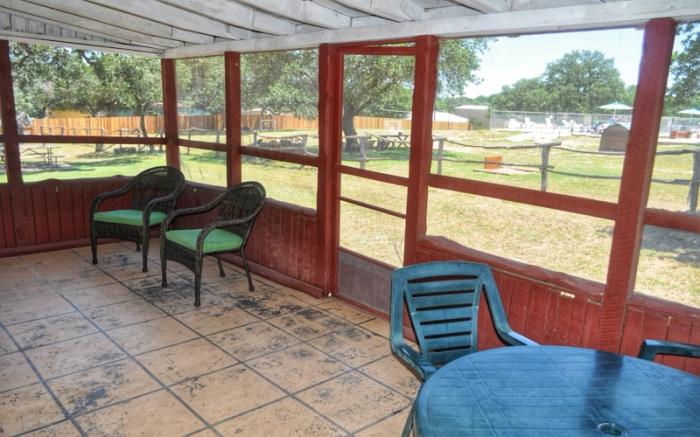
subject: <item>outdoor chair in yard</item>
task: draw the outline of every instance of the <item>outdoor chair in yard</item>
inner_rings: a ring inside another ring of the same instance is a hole
[[[653,361],[657,354],[700,358],[700,345],[694,345],[685,343],[659,340],[647,339],[642,342],[638,356],[638,358]]]
[[[240,252],[250,291],[255,291],[245,255],[245,248],[248,238],[257,216],[263,208],[266,195],[264,187],[258,182],[245,182],[229,189],[211,202],[199,207],[177,210],[170,213],[163,223],[161,231],[161,246],[162,287],[167,286],[167,271],[166,267],[168,259],[181,263],[194,273],[195,306],[200,306],[200,293],[203,257],[209,255],[217,257],[220,275],[225,277],[219,254]],[[170,226],[174,219],[180,216],[205,213],[218,207],[217,219],[203,228],[169,230]]]
[[[496,284],[489,266],[482,264],[458,261],[445,261],[412,265],[394,270],[392,277],[390,328],[390,339],[392,352],[423,381],[427,380],[438,368],[457,358],[477,351],[477,324],[481,292],[484,291],[496,332],[504,343],[511,346],[533,345],[537,343],[513,331],[508,322]],[[410,347],[403,336],[404,304],[407,308],[419,348],[419,352]],[[404,436],[409,434],[413,426],[413,406],[403,431]]]
[[[142,247],[143,267],[143,272],[148,272],[147,263],[148,249],[151,226],[159,225],[174,208],[178,198],[185,188],[185,177],[178,169],[166,166],[161,166],[145,170],[134,177],[123,187],[117,190],[99,194],[93,201],[90,213],[91,235],[92,263],[97,265],[97,238],[113,238],[136,242],[137,251]],[[121,196],[131,192],[131,209],[103,211],[98,210],[103,201],[109,198]]]

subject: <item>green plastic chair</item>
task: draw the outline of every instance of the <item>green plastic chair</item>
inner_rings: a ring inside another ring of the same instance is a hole
[[[653,361],[657,354],[682,356],[689,357],[700,358],[700,346],[685,343],[659,340],[647,339],[642,342],[638,356],[638,358]]]
[[[167,287],[167,260],[173,260],[182,264],[191,270],[195,276],[194,286],[195,290],[195,306],[200,307],[200,298],[202,263],[204,256],[216,256],[221,277],[226,276],[218,254],[240,252],[250,291],[255,291],[245,254],[245,247],[256,218],[263,208],[266,195],[264,187],[259,182],[245,182],[229,189],[211,202],[199,207],[177,210],[168,215],[161,227],[161,252],[162,286]],[[189,229],[170,229],[171,224],[175,218],[185,215],[201,214],[215,209],[218,208],[218,218],[203,228]]]
[[[150,233],[150,228],[160,224],[174,208],[177,200],[185,188],[185,177],[178,169],[166,166],[161,166],[145,170],[134,177],[123,187],[117,190],[99,194],[93,201],[90,212],[92,264],[97,264],[97,238],[113,238],[135,242],[137,251],[142,247],[142,272],[148,272],[147,264]],[[122,210],[98,211],[100,206],[106,199],[125,195],[131,191],[131,208]]]
[[[483,264],[459,261],[448,261],[418,264],[396,269],[392,276],[391,307],[390,325],[391,329],[390,339],[392,352],[424,382],[441,366],[455,359],[477,350],[477,324],[481,292],[485,294],[496,332],[504,343],[511,346],[532,345],[538,344],[510,328],[490,267]],[[404,304],[407,308],[420,351],[415,350],[408,345],[403,334]],[[413,405],[402,435],[409,435],[413,425]]]

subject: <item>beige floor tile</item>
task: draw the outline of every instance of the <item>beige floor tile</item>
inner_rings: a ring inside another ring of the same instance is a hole
[[[369,364],[358,370],[387,385],[410,398],[414,398],[421,385],[421,383],[415,375],[410,371],[396,358],[392,355]]]
[[[132,265],[136,268],[140,269],[142,261],[142,251],[136,252],[135,249],[135,244],[129,249],[123,247],[121,251],[117,251],[109,253],[102,252],[98,247],[98,265],[102,268],[107,268],[121,266]]]
[[[238,308],[233,307],[213,306],[207,306],[174,316],[178,319],[200,334],[207,335],[258,321],[258,318]]]
[[[317,305],[317,307],[329,312],[334,315],[342,318],[356,324],[365,322],[375,318],[375,317],[349,304],[333,299],[331,300]]]
[[[126,356],[115,345],[102,334],[94,334],[63,342],[41,347],[27,351],[27,355],[40,373],[45,379],[52,378],[120,359]]]
[[[191,294],[193,297],[193,287],[192,283],[176,275],[167,275],[168,287],[161,287],[162,280],[160,276],[150,277],[143,278],[125,281],[124,284],[134,292],[147,299],[152,299],[160,297],[165,294],[172,292],[178,293],[182,295]]]
[[[378,318],[362,323],[360,326],[381,336],[387,339],[391,338],[390,337],[390,325],[388,321]]]
[[[220,421],[235,415],[243,413],[265,404],[284,397],[284,393],[243,365],[236,365],[205,376],[187,381],[172,388],[178,395],[203,417],[211,423]]]
[[[221,278],[218,266],[215,260],[211,264],[207,263],[203,263],[202,276],[202,284],[205,285],[217,284],[226,281],[230,281],[241,276],[238,272],[225,268],[224,269],[226,276],[222,277]],[[177,274],[188,280],[193,281],[194,279],[194,274],[188,269],[180,264],[169,261],[168,266],[171,264],[183,267],[176,270]]]
[[[320,299],[313,296],[305,292],[277,284],[276,288],[281,292],[304,302],[308,305],[317,305],[323,302],[326,299]]]
[[[191,434],[191,437],[216,437],[219,435],[213,431],[208,429],[204,429],[204,430],[198,432],[194,434]]]
[[[0,328],[0,355],[17,351],[17,347],[7,334]]]
[[[88,435],[107,436],[141,436],[146,437],[161,436],[185,435],[204,427],[203,423],[199,420],[173,396],[164,390],[134,399],[127,402],[118,404],[78,417],[77,421]]]
[[[48,295],[33,297],[11,302],[2,302],[0,305],[0,322],[6,325],[43,318],[51,316],[75,311],[75,309],[66,301],[61,297],[55,294],[46,294]]]
[[[399,413],[392,415],[376,424],[373,425],[355,434],[358,437],[400,437],[402,433],[410,408],[407,407]]]
[[[48,263],[63,259],[71,259],[76,262],[79,261],[79,258],[72,249],[66,249],[55,251],[43,252],[26,255],[22,255],[21,257],[24,262],[30,264],[37,264]]]
[[[356,326],[348,329],[313,340],[310,343],[343,362],[353,367],[358,367],[374,360],[391,354],[390,345],[388,340],[376,334]]]
[[[50,282],[57,282],[68,278],[77,277],[85,278],[100,272],[98,268],[87,262],[79,258],[72,258],[70,259],[60,259],[55,261],[32,265],[31,270],[35,272],[36,276],[44,279]]]
[[[165,384],[169,385],[236,364],[235,360],[204,339],[199,339],[140,355],[136,358]]]
[[[13,270],[23,266],[27,265],[27,261],[23,260],[21,257],[16,256],[12,257],[6,257],[0,258],[0,263],[3,267],[0,267],[0,276],[2,276],[3,270],[8,269],[8,270],[13,269]]]
[[[55,379],[49,382],[50,387],[70,414],[79,415],[119,401],[129,399],[142,394],[159,389],[161,386],[146,373],[140,366],[130,359],[126,359]]]
[[[225,331],[209,336],[212,341],[241,361],[246,361],[267,353],[273,352],[299,342],[296,338],[264,322],[259,322]]]
[[[114,279],[100,271],[93,272],[80,275],[71,276],[64,278],[47,278],[47,281],[59,292],[89,288],[116,283]]]
[[[9,436],[33,430],[40,427],[57,422],[65,418],[59,407],[40,383],[5,392],[0,393],[0,428],[4,434]]]
[[[371,424],[384,417],[403,409],[410,403],[408,399],[357,372],[353,372],[340,376],[320,385],[307,390],[297,395],[299,399],[306,403],[347,430],[353,432]]]
[[[236,299],[236,306],[249,312],[263,319],[267,319],[298,311],[308,306],[305,302],[267,287],[248,294],[244,297]]]
[[[344,329],[349,328],[352,324],[349,322],[314,308],[306,308],[297,312],[269,320],[270,323],[291,334],[303,340],[307,340]]]
[[[148,264],[149,272],[142,272],[142,263],[111,267],[107,266],[103,267],[103,271],[110,276],[111,276],[120,281],[124,281],[156,276],[160,278],[161,272],[159,263],[149,258],[149,262]]]
[[[116,341],[130,353],[134,355],[139,354],[196,338],[199,336],[171,317],[165,317],[146,322],[115,329],[109,331],[108,335]]]
[[[196,309],[194,305],[194,291],[193,286],[188,284],[187,286],[190,290],[189,293],[178,292],[171,290],[165,291],[155,296],[147,298],[149,301],[167,313],[173,315],[178,314]],[[218,306],[224,304],[223,299],[202,289],[200,297],[202,306]]]
[[[20,351],[13,353],[0,356],[0,392],[16,388],[38,382],[38,378]]]
[[[100,244],[98,241],[97,250],[98,255],[103,254],[123,252],[128,251],[127,247],[120,242],[108,243],[104,243]],[[73,249],[73,252],[81,257],[86,260],[91,261],[92,257],[91,251],[91,247],[89,246],[85,246]],[[130,244],[129,249],[133,250],[135,246]]]
[[[33,432],[24,435],[24,437],[80,437],[80,433],[77,429],[70,421],[66,420],[57,424],[49,426]]]
[[[320,437],[345,435],[346,433],[299,402],[291,398],[286,398],[282,400],[224,422],[216,426],[217,430],[224,436],[252,437],[263,436],[293,436],[304,437],[309,436]]]
[[[14,280],[10,280],[3,278],[0,282],[0,302],[7,303],[30,298],[36,298],[56,296],[56,293],[47,285],[25,272],[20,279]]]
[[[8,331],[11,333],[22,349],[30,349],[90,334],[96,333],[97,329],[83,316],[77,312],[47,318],[39,320],[12,325],[7,327]]]
[[[331,378],[350,369],[338,361],[304,343],[249,361],[248,365],[253,368],[276,384],[293,393]]]
[[[81,310],[123,302],[141,298],[133,293],[127,288],[120,284],[116,283],[112,284],[82,289],[67,291],[62,292],[62,295],[70,301]]]
[[[85,315],[91,319],[101,327],[106,330],[146,321],[162,317],[166,314],[143,299],[134,300],[102,307],[86,311]]]

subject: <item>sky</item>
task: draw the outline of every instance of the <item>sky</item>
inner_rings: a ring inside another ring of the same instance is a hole
[[[517,37],[500,37],[491,42],[487,51],[481,56],[481,66],[477,74],[483,81],[477,85],[471,84],[465,88],[465,96],[472,98],[482,95],[489,95],[500,92],[503,85],[511,85],[520,79],[537,77],[544,73],[547,64],[560,58],[565,54],[574,50],[597,50],[603,52],[606,58],[612,58],[626,85],[636,84],[642,47],[643,31],[634,29],[617,29],[537,35],[528,35]]]

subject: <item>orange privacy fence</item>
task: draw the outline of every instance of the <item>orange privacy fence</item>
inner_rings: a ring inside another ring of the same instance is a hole
[[[25,129],[23,133],[37,135],[75,135],[108,136],[133,135],[135,130],[140,129],[141,121],[140,116],[121,116],[117,117],[50,118],[33,120],[31,126]],[[244,114],[242,116],[242,125],[245,130],[318,130],[318,119],[308,119],[287,115],[264,116],[259,114]],[[192,128],[214,131],[225,128],[223,115],[219,114],[211,115],[178,115],[178,128],[183,131]],[[356,129],[409,131],[411,121],[406,119],[371,117],[363,117],[359,116],[354,119]],[[150,115],[145,117],[145,126],[149,136],[159,135],[163,129],[163,117]],[[469,130],[469,122],[456,122],[434,121],[433,130]]]

